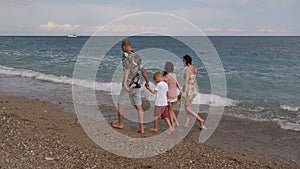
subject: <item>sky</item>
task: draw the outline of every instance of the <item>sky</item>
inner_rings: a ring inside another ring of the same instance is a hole
[[[214,36],[300,36],[300,24],[299,20],[300,14],[300,0],[158,0],[154,0],[148,1],[144,0],[53,0],[0,0],[0,35],[66,35],[71,33],[75,33],[79,35],[91,35],[109,23],[121,17],[136,13],[149,12],[160,12],[183,18],[196,26],[207,35]],[[127,32],[133,30],[153,32],[159,31],[184,30],[185,24],[180,24],[175,26],[169,21],[166,22],[162,17],[148,18],[144,16],[134,20],[124,22],[106,27],[105,30],[115,32]],[[163,22],[164,27],[161,26]]]

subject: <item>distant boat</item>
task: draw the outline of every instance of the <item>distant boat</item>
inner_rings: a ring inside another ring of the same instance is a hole
[[[75,34],[69,34],[68,37],[71,38],[76,38],[78,36]]]

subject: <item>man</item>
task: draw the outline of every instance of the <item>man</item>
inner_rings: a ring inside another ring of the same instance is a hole
[[[131,102],[135,107],[138,113],[139,122],[139,126],[140,128],[138,132],[143,134],[144,132],[143,121],[143,116],[144,112],[142,108],[141,89],[141,87],[139,75],[140,70],[146,82],[145,86],[149,86],[149,82],[147,73],[145,69],[143,68],[142,61],[141,57],[135,53],[134,52],[131,47],[130,41],[128,40],[124,40],[121,46],[124,53],[122,57],[123,71],[124,71],[122,87],[119,98],[118,105],[118,113],[119,123],[113,124],[111,125],[115,128],[122,129],[123,127],[124,104],[125,104],[129,93],[129,97]]]

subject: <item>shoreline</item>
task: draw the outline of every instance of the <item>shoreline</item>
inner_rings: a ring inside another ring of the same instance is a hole
[[[251,120],[227,116],[224,115],[219,126],[211,138],[204,144],[198,144],[198,138],[200,132],[195,125],[187,137],[172,149],[162,154],[146,159],[132,159],[120,157],[107,152],[92,142],[84,132],[77,120],[75,113],[68,113],[63,111],[58,106],[48,102],[37,99],[32,99],[21,97],[9,97],[0,97],[0,107],[1,129],[2,136],[0,153],[2,157],[0,163],[3,168],[35,168],[39,167],[46,168],[78,168],[82,167],[87,168],[114,168],[124,166],[124,168],[196,168],[200,167],[209,168],[299,168],[300,162],[295,160],[300,152],[299,148],[295,147],[300,139],[299,132],[295,131],[283,130],[276,124],[271,122],[259,122]],[[134,136],[140,135],[130,128],[126,128],[119,132]],[[149,134],[148,127],[146,136],[151,136]]]
[[[3,88],[1,94],[5,96],[10,96],[34,98],[40,98],[38,99],[49,101],[59,106],[64,108],[64,111],[74,112],[73,102],[72,95],[72,86],[67,83],[57,83],[52,81],[42,80],[20,76],[0,75],[3,79],[1,84]],[[271,109],[277,105],[271,105],[272,108],[264,107],[256,109],[250,109],[234,105],[225,107],[226,112],[225,110],[224,114],[235,117],[240,118],[244,118],[256,121],[271,121],[280,124],[281,128],[285,130],[289,130],[300,131],[300,129],[297,124],[297,119],[289,119],[292,118],[289,114],[294,114],[288,110],[280,108],[278,111],[278,107],[273,109]],[[109,93],[111,91],[99,90],[95,90],[97,99],[101,102],[101,104],[109,105],[112,103],[107,101],[107,100],[111,101],[112,95],[113,97],[116,95]],[[200,113],[203,106],[207,113],[207,108],[209,103],[202,103],[200,107],[201,108]],[[204,100],[210,99],[208,98],[212,96],[203,96]],[[272,113],[268,116],[268,111],[275,112],[275,115]],[[228,98],[234,102],[238,102],[240,101]],[[37,88],[33,86],[44,86]],[[201,98],[200,94],[206,95],[205,93],[199,93]],[[276,113],[280,113],[282,115],[276,115]],[[14,84],[22,84],[22,86]],[[117,91],[117,95],[119,94]]]

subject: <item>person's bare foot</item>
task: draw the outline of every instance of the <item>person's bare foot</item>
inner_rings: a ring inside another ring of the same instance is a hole
[[[167,133],[168,135],[172,134],[175,130],[174,128],[169,128],[169,131]]]
[[[198,128],[201,130],[207,130],[206,126],[204,124],[201,129],[201,127]]]
[[[144,129],[140,129],[139,128],[138,133],[143,134],[145,133]]]
[[[200,129],[203,129],[204,127],[204,123],[205,121],[201,119],[199,122],[200,124]]]
[[[152,128],[149,130],[156,133],[157,131],[158,133],[158,129],[154,128]]]
[[[189,127],[188,124],[183,124],[183,128],[184,127],[188,128]]]
[[[117,129],[123,129],[123,125],[119,123],[114,124],[113,122],[112,125],[112,126]]]

